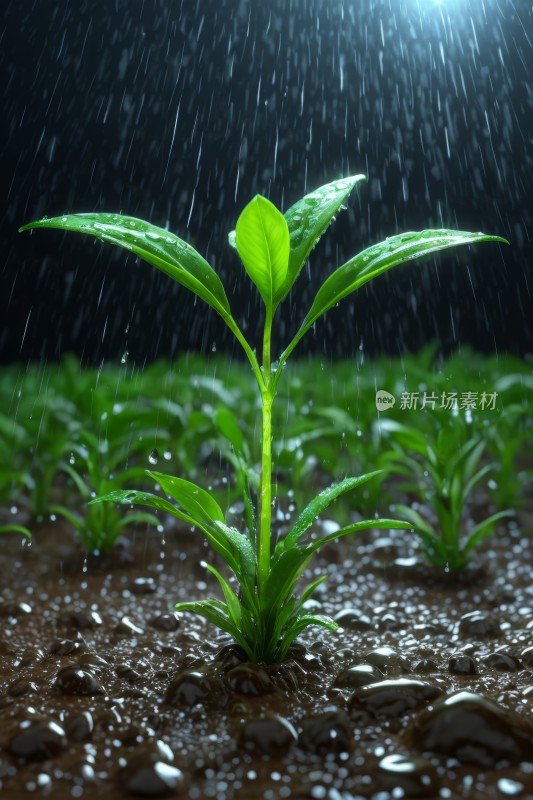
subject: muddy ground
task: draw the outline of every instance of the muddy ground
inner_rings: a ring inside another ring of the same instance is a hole
[[[533,611],[532,546],[523,523],[510,521],[481,548],[470,568],[459,576],[441,576],[417,561],[412,539],[403,532],[378,532],[326,546],[314,563],[314,570],[327,571],[328,579],[309,603],[315,610],[335,616],[343,627],[335,634],[311,628],[296,642],[285,665],[250,666],[227,638],[198,617],[173,614],[173,602],[218,594],[210,576],[199,564],[206,557],[216,565],[197,534],[171,526],[163,536],[140,529],[129,534],[109,557],[86,560],[70,529],[58,522],[37,527],[29,547],[13,534],[0,540],[2,586],[0,609],[0,791],[2,798],[156,797],[213,798],[307,798],[395,800],[402,798],[533,798]]]

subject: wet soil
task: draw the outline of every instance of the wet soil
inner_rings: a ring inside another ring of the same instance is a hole
[[[37,529],[30,547],[11,535],[0,542],[2,585],[0,609],[0,793],[3,798],[153,797],[216,798],[307,798],[395,800],[402,798],[533,798],[533,595],[531,539],[513,522],[479,550],[474,564],[460,576],[440,576],[417,561],[412,541],[401,532],[341,541],[324,549],[313,567],[329,575],[309,605],[315,610],[335,616],[343,627],[335,635],[312,628],[295,643],[284,665],[250,665],[224,635],[194,616],[173,614],[173,602],[218,593],[199,561],[211,557],[198,536],[185,529],[169,528],[164,535],[132,531],[109,557],[86,560],[71,532],[59,523]]]

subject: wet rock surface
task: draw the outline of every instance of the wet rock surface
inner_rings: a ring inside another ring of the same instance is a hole
[[[106,559],[82,572],[83,556],[68,531],[59,526],[35,536],[31,546],[19,552],[8,540],[0,541],[0,567],[11,579],[1,590],[0,677],[0,796],[11,798],[183,797],[187,800],[222,797],[228,800],[270,799],[280,797],[373,800],[405,798],[492,800],[533,797],[533,625],[532,559],[531,542],[516,531],[480,550],[485,569],[472,571],[455,581],[438,578],[427,569],[407,570],[391,563],[382,543],[379,557],[373,552],[374,535],[343,541],[314,566],[329,574],[314,611],[336,616],[343,629],[333,635],[313,628],[293,644],[284,665],[252,665],[242,650],[202,620],[172,611],[175,602],[217,593],[217,587],[196,565],[206,556],[200,539],[177,527],[165,533],[164,555],[154,534],[131,539],[127,558]],[[80,567],[62,571],[57,556],[58,545]]]
[[[418,749],[454,757],[462,764],[470,764],[494,768],[503,762],[516,762],[526,759],[533,761],[533,719],[513,713],[488,698],[471,692],[461,692],[444,699],[414,721],[406,736],[407,740]]]

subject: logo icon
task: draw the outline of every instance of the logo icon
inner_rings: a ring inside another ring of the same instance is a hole
[[[390,409],[394,406],[396,401],[394,396],[388,392],[384,390],[378,390],[376,393],[376,406],[379,411],[386,411]]]

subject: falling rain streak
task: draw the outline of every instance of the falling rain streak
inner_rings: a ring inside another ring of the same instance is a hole
[[[214,339],[222,350],[232,346],[217,316],[200,319],[190,294],[99,243],[87,248],[60,235],[24,241],[14,234],[20,223],[47,213],[114,209],[149,220],[184,237],[213,263],[230,293],[231,306],[240,322],[259,317],[258,299],[240,279],[235,254],[227,245],[227,235],[249,197],[261,192],[286,209],[302,193],[342,175],[365,172],[369,179],[312,255],[308,281],[300,280],[279,327],[295,331],[321,279],[352,252],[399,231],[435,226],[493,230],[512,240],[508,251],[448,256],[445,298],[432,265],[421,266],[416,277],[390,276],[347,303],[344,315],[321,323],[306,347],[351,356],[362,338],[370,351],[398,352],[436,338],[445,350],[467,341],[483,349],[531,350],[533,338],[527,266],[531,259],[532,114],[532,7],[509,0],[338,0],[282,0],[127,3],[117,0],[102,15],[92,3],[51,6],[37,0],[26,10],[12,1],[7,3],[1,57],[8,80],[2,92],[8,140],[2,151],[5,206],[3,241],[8,243],[3,267],[1,354],[6,361],[18,352],[28,357],[58,357],[57,331],[61,328],[61,349],[83,352],[86,359],[119,358],[125,349],[124,322],[132,320],[127,346],[135,361],[192,349],[207,350]],[[417,300],[417,314],[410,313],[411,295]],[[447,310],[450,302],[456,310],[453,325]]]

